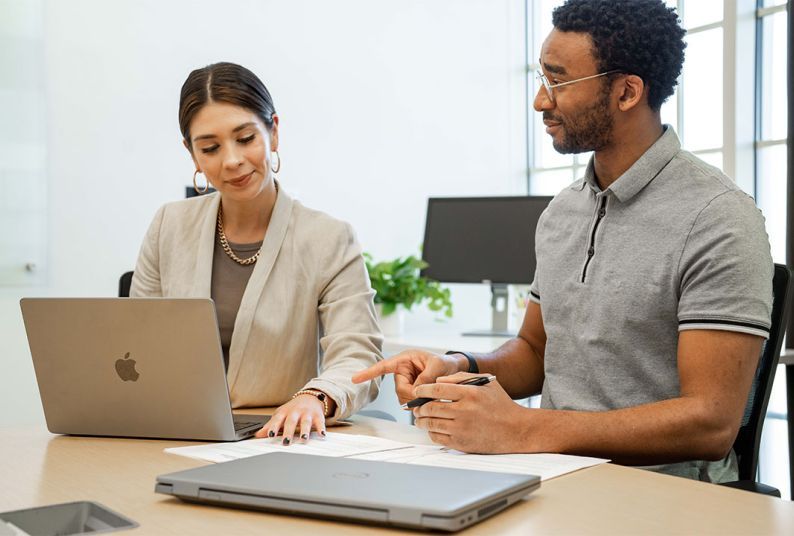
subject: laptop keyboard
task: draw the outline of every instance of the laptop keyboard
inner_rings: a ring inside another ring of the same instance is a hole
[[[249,422],[235,421],[234,423],[234,427],[235,431],[239,431],[256,425],[261,423],[257,421]]]

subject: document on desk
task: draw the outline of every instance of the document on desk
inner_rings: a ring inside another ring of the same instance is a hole
[[[313,438],[307,443],[298,442],[285,447],[280,441],[266,438],[226,443],[217,443],[164,449],[169,453],[217,463],[272,452],[287,452],[335,457],[346,457],[358,459],[497,472],[537,475],[546,480],[581,469],[610,461],[605,459],[555,454],[511,454],[491,455],[469,454],[435,445],[415,445],[369,436],[328,432],[325,439]]]
[[[308,443],[295,442],[288,446],[283,445],[280,439],[276,440],[271,438],[251,439],[237,442],[219,443],[182,447],[166,448],[164,452],[212,462],[223,462],[273,452],[287,452],[335,457],[353,457],[374,452],[387,452],[391,450],[412,448],[413,445],[371,436],[327,432],[326,439],[316,437],[314,433]]]
[[[416,445],[412,448],[370,453],[355,456],[356,459],[360,459],[463,469],[521,474],[537,475],[546,480],[581,469],[608,462],[606,459],[556,454],[507,454],[491,455],[469,454],[439,446]]]

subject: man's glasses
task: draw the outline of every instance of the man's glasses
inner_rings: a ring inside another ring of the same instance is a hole
[[[539,68],[536,72],[536,76],[540,81],[545,89],[547,96],[552,103],[556,102],[554,96],[552,89],[591,79],[597,78],[611,74],[621,72],[620,70],[611,70],[597,74],[568,81],[551,84],[546,76]]]

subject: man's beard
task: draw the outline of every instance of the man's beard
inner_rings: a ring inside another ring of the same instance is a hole
[[[608,92],[603,92],[599,100],[590,107],[576,114],[574,118],[564,121],[545,112],[542,118],[560,122],[562,137],[558,140],[553,138],[553,146],[556,151],[562,154],[569,154],[600,150],[608,145],[612,135],[613,119],[609,111],[609,102],[610,96]]]

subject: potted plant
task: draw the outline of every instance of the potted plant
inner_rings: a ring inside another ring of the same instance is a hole
[[[424,302],[431,311],[441,312],[447,318],[452,317],[452,306],[449,289],[441,287],[439,282],[419,275],[420,270],[427,267],[427,263],[413,256],[375,263],[369,253],[363,253],[372,288],[376,291],[375,302],[381,327],[385,335],[398,335],[402,333],[403,310],[410,310],[413,305]]]

